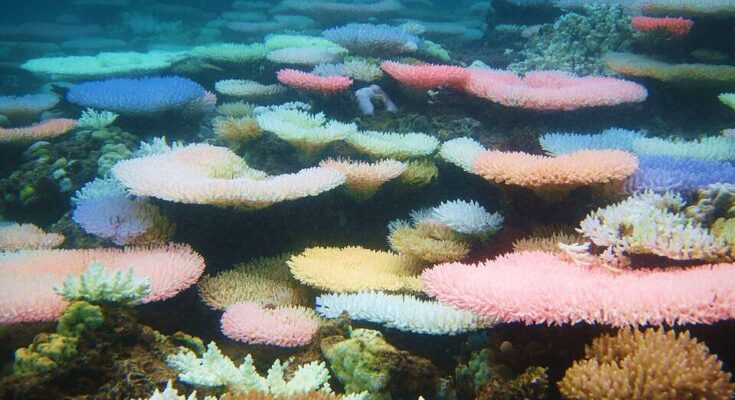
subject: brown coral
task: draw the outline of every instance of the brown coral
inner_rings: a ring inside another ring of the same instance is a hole
[[[263,132],[255,119],[248,117],[237,118],[231,117],[217,119],[214,125],[214,131],[218,137],[233,146],[238,146],[249,140],[259,137]]]
[[[582,400],[633,400],[730,399],[735,388],[731,381],[731,374],[722,371],[722,362],[714,355],[710,355],[708,348],[685,332],[677,335],[674,331],[648,329],[643,332],[635,330],[622,330],[615,336],[604,335],[594,340],[591,346],[587,346],[585,359],[577,362],[569,369],[559,385],[560,392],[565,399]]]
[[[391,248],[398,253],[408,255],[431,263],[455,261],[463,259],[470,251],[469,245],[462,236],[443,225],[429,222],[423,222],[413,227],[409,225],[399,226],[392,230],[388,238]]]
[[[255,302],[262,305],[276,305],[280,306],[297,305],[305,305],[309,302],[306,288],[299,287],[297,282],[292,277],[286,262],[291,257],[290,253],[273,257],[258,258],[247,263],[237,265],[234,269],[221,272],[215,275],[206,275],[200,280],[198,287],[202,300],[213,309],[224,309],[233,304],[241,302]]]

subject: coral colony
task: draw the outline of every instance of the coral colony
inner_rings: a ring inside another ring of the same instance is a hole
[[[19,4],[0,18],[0,337],[0,399],[312,400],[729,400],[735,396],[735,55],[732,45],[735,5],[732,0],[238,0],[221,1],[45,0]]]

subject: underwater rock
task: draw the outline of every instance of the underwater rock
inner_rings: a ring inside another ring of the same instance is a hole
[[[166,366],[165,360],[168,355],[177,353],[180,345],[190,345],[197,351],[201,341],[180,333],[168,338],[150,327],[137,323],[133,310],[115,307],[103,308],[84,302],[75,302],[68,307],[60,319],[57,332],[38,334],[30,346],[18,350],[14,367],[15,374],[0,379],[0,399],[37,399],[75,397],[80,396],[98,399],[117,399],[146,398],[164,381],[176,379],[176,372]]]
[[[438,370],[429,360],[398,349],[385,341],[380,332],[366,329],[350,329],[349,337],[340,335],[324,337],[321,341],[320,347],[334,376],[343,384],[347,392],[370,391],[370,399],[401,399],[433,394],[438,384]]]

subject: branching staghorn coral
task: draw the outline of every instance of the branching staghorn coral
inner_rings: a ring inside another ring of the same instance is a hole
[[[213,387],[226,387],[233,392],[241,392],[256,391],[285,396],[318,391],[332,392],[327,381],[331,377],[324,363],[313,362],[299,366],[293,374],[290,380],[286,381],[284,375],[289,362],[281,363],[278,359],[274,362],[265,377],[258,374],[250,355],[246,356],[242,364],[237,368],[232,360],[222,354],[213,341],[207,346],[207,350],[200,359],[193,351],[182,347],[179,353],[168,357],[167,362],[169,366],[179,371],[179,380],[196,386]]]
[[[595,339],[591,346],[586,347],[584,360],[578,361],[568,369],[559,386],[562,396],[569,400],[676,400],[687,398],[726,400],[732,397],[735,386],[731,381],[731,374],[722,371],[722,363],[715,355],[711,355],[706,345],[691,337],[688,331],[677,334],[674,330],[650,329],[643,331],[623,329],[614,336],[604,335]]]
[[[132,268],[124,272],[120,270],[114,271],[108,271],[100,262],[94,261],[89,264],[86,270],[77,277],[70,274],[64,281],[62,286],[57,286],[53,289],[67,301],[83,301],[93,304],[110,304],[118,306],[134,306],[140,304],[145,296],[150,295],[150,279],[146,277],[136,279]]]
[[[598,258],[604,265],[616,268],[625,268],[630,266],[630,256],[636,254],[651,254],[675,260],[699,260],[712,262],[725,261],[731,258],[730,250],[724,241],[714,236],[697,221],[688,217],[684,212],[684,201],[680,196],[667,193],[662,195],[651,192],[644,192],[633,196],[619,203],[592,212],[582,221],[578,230],[595,245],[604,249]]]
[[[290,253],[272,257],[258,258],[247,263],[237,265],[233,269],[221,272],[215,275],[206,275],[198,282],[198,287],[201,298],[208,306],[214,309],[223,309],[230,305],[240,302],[254,302],[264,305],[304,305],[308,304],[307,290],[299,286],[292,276],[286,263],[291,257]]]
[[[534,251],[542,251],[548,253],[553,253],[557,255],[563,255],[565,254],[559,246],[561,244],[579,243],[584,241],[584,237],[580,234],[575,232],[573,228],[549,227],[550,228],[543,227],[534,229],[530,236],[513,241],[513,252]]]

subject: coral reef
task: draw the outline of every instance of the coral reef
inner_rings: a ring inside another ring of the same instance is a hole
[[[710,355],[706,346],[690,336],[688,332],[678,334],[673,331],[649,329],[642,331],[623,329],[615,336],[603,336],[596,339],[586,349],[585,359],[577,362],[568,370],[559,385],[563,398],[570,399],[677,399],[688,397],[719,399],[728,399],[732,397],[735,387],[731,380],[731,374],[721,371],[722,363],[716,356]]]

